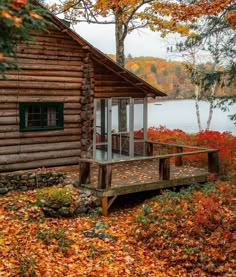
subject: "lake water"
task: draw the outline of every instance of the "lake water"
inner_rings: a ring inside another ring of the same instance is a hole
[[[155,103],[148,103],[148,127],[157,127],[163,125],[170,129],[181,129],[187,132],[193,133],[198,132],[197,119],[195,109],[195,101],[187,99],[185,100],[171,100]],[[227,116],[236,112],[236,105],[230,107],[230,112],[223,112],[218,108],[214,109],[213,114],[210,130],[216,130],[221,132],[226,131],[230,132],[236,136],[236,127],[233,123]],[[209,104],[205,101],[200,101],[199,105],[200,107],[200,111],[202,124],[202,128],[205,129],[208,116],[209,108]],[[136,116],[140,113],[136,112],[135,120],[136,122],[136,128],[140,119]],[[136,111],[140,108],[136,107],[135,109]]]

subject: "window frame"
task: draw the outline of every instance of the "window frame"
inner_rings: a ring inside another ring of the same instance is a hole
[[[62,102],[20,102],[19,105],[20,131],[38,131],[57,130],[64,129],[64,103]],[[26,108],[29,107],[40,107],[41,112],[40,113],[40,118],[41,126],[39,127],[26,127],[25,120],[25,116]],[[43,123],[43,119],[45,114],[48,114],[43,112],[45,107],[56,107],[56,108],[58,112],[58,124],[55,126],[44,126]]]

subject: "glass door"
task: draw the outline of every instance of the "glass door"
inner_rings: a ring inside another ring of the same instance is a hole
[[[112,159],[126,159],[133,156],[133,100],[130,98],[112,98],[112,115],[111,126],[112,148]]]
[[[94,128],[93,151],[93,158],[98,160],[127,159],[136,156],[143,156],[145,153],[145,141],[147,137],[147,99],[119,98],[113,98],[107,99],[95,99],[94,112]]]

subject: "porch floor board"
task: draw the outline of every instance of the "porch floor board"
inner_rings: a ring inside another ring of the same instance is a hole
[[[207,181],[207,175],[208,173],[206,169],[198,168],[187,166],[176,167],[174,164],[171,164],[170,171],[170,180],[159,180],[159,164],[157,160],[148,160],[146,161],[137,161],[130,163],[126,163],[116,164],[112,166],[112,179],[111,186],[105,190],[99,189],[97,188],[98,180],[98,165],[92,165],[91,168],[90,184],[82,184],[82,186],[95,190],[98,196],[114,196],[144,191],[159,189],[194,183],[198,183]]]

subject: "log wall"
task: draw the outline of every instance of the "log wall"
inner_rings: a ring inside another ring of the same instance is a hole
[[[22,70],[7,72],[6,75],[7,79],[0,79],[0,172],[15,170],[41,167],[54,166],[78,163],[80,157],[83,151],[83,157],[86,151],[91,150],[92,127],[93,91],[93,65],[90,58],[86,52],[81,46],[65,33],[55,29],[51,29],[50,32],[34,35],[36,42],[32,42],[29,46],[22,45],[17,48],[17,54],[19,65]],[[19,127],[19,102],[64,102],[64,130],[56,130],[24,132],[20,132]]]
[[[94,80],[95,84],[94,89],[95,97],[98,98],[121,97],[126,97],[143,98],[145,97],[145,93],[139,88],[141,88],[140,83],[138,84],[133,84],[129,82],[125,79],[125,74],[128,74],[124,71],[122,71],[114,73],[114,72],[108,69],[100,64],[96,62],[94,64]]]

